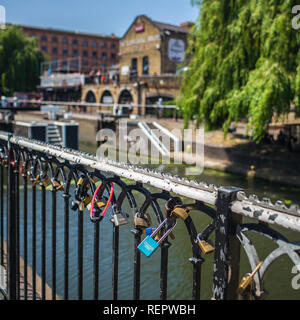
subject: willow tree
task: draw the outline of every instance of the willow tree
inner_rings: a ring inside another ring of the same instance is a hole
[[[22,29],[16,26],[7,26],[6,30],[0,30],[0,74],[1,84],[0,86],[1,94],[10,95],[17,91],[33,91],[39,83],[40,69],[41,62],[45,59],[43,54],[38,50],[38,43],[36,39],[26,37]]]
[[[292,8],[298,4],[296,0],[205,0],[193,2],[199,5],[200,13],[196,24],[191,30],[189,37],[189,46],[187,52],[191,59],[183,79],[179,104],[182,108],[186,126],[191,117],[196,116],[198,123],[204,121],[207,129],[223,128],[226,133],[232,121],[238,121],[244,118],[248,119],[248,128],[252,128],[252,137],[256,140],[260,140],[273,116],[279,117],[288,113],[294,104],[299,112],[300,102],[300,30],[295,30],[292,26],[293,15]]]

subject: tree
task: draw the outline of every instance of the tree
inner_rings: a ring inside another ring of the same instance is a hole
[[[0,88],[1,94],[10,95],[17,91],[33,91],[39,83],[40,69],[41,61],[42,63],[45,59],[44,55],[38,50],[38,43],[36,39],[26,37],[22,29],[16,26],[7,26],[6,30],[0,30],[0,74],[1,84]]]
[[[198,122],[205,121],[206,129],[214,129],[222,127],[226,134],[231,122],[248,118],[248,129],[253,128],[252,137],[256,140],[260,140],[263,136],[272,117],[278,118],[290,112],[291,104],[295,104],[296,110],[300,111],[300,31],[293,29],[292,24],[293,17],[292,8],[297,4],[295,0],[204,0],[194,2],[199,6],[200,12],[197,22],[190,32],[187,55],[193,56],[182,81],[181,94],[178,101],[182,109],[186,127],[191,117],[196,116]]]

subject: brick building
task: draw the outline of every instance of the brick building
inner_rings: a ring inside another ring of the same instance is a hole
[[[19,25],[29,37],[36,37],[38,41],[40,50],[46,54],[53,63],[54,69],[56,61],[63,61],[63,67],[66,67],[68,58],[72,58],[69,68],[80,69],[84,73],[88,73],[93,70],[96,71],[106,72],[109,67],[118,63],[119,39],[115,35],[108,36],[97,34],[93,34],[60,30],[56,29]]]
[[[185,51],[187,47],[187,36],[192,23],[185,23],[177,26],[155,21],[144,15],[136,17],[133,22],[120,40],[119,82],[108,85],[84,85],[82,92],[82,101],[92,101],[100,103],[110,102],[110,104],[126,104],[130,103],[146,106],[143,108],[134,108],[134,112],[144,113],[154,113],[152,105],[156,104],[159,99],[166,100],[172,100],[178,95],[180,87],[180,74],[178,77],[178,72],[185,60]]]
[[[178,67],[184,60],[184,55],[187,44],[187,35],[191,24],[186,23],[179,26],[176,26],[160,22],[153,21],[148,17],[144,15],[137,17],[128,29],[120,41],[120,61],[121,79],[127,79],[126,76],[135,74],[138,76],[148,76],[170,74],[175,74]]]

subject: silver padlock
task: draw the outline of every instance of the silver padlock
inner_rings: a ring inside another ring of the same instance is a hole
[[[123,212],[119,213],[114,213],[112,216],[112,221],[116,227],[128,224],[128,222],[127,218],[126,213],[122,213]]]

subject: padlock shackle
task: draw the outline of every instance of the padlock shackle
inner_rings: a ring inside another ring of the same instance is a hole
[[[102,220],[111,202],[114,191],[114,185],[111,181],[111,189],[110,193],[109,198],[103,211],[100,218],[100,222]],[[95,192],[92,199],[90,213],[90,218],[93,220],[95,220],[93,216],[94,205],[97,194],[102,184],[103,183],[100,183]]]
[[[155,236],[161,229],[166,223],[168,219],[167,217],[155,230],[150,236],[151,238]]]
[[[174,226],[170,229],[161,237],[157,243],[159,244],[164,240],[166,239],[164,238],[168,238],[167,237],[173,230],[176,226],[177,225],[177,221],[176,219]]]
[[[166,218],[155,230],[150,236],[152,238],[158,233],[167,222],[169,219],[170,218]],[[177,225],[177,221],[176,219],[174,226],[170,229],[161,237],[157,243],[159,243],[160,244],[173,230],[176,226]]]

